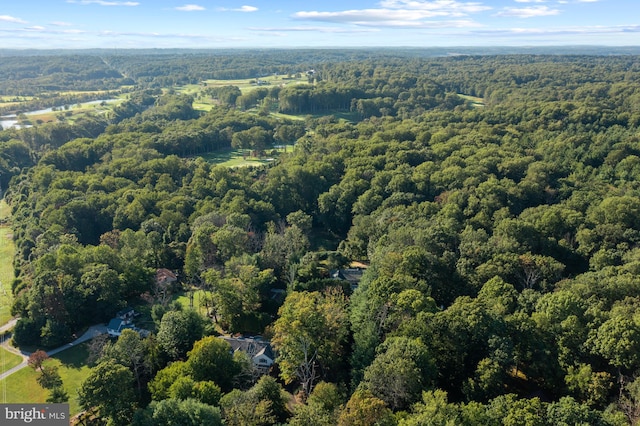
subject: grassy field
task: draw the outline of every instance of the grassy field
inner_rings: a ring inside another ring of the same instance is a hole
[[[197,290],[194,292],[193,303],[193,308],[201,314],[206,316],[206,308],[202,306],[202,299],[204,298],[205,292],[202,290]],[[184,309],[190,309],[191,305],[190,300],[188,295],[184,293],[179,293],[175,299]]]
[[[470,96],[470,95],[459,94],[457,95],[465,100],[470,101],[473,107],[483,107],[485,106],[484,99],[479,97]]]
[[[203,158],[210,163],[230,167],[260,166],[269,163],[273,161],[273,157],[251,157],[248,150],[234,149],[227,149],[202,155]],[[284,147],[275,149],[278,153],[287,152],[292,152],[293,148],[293,145],[288,145]],[[265,150],[269,154],[274,150],[270,149]]]
[[[97,115],[103,114],[112,109],[113,106],[119,102],[110,102],[105,105],[102,105],[98,103],[91,103],[71,104],[68,110],[62,109],[41,114],[31,114],[27,115],[28,120],[33,124],[40,123],[38,122],[46,123],[59,121],[61,119],[68,121],[72,121],[85,115],[88,113],[93,113]]]
[[[78,395],[78,389],[83,381],[89,373],[89,368],[86,364],[88,353],[86,343],[69,349],[58,354],[52,357],[48,362],[58,366],[60,375],[62,379],[64,388],[69,396],[70,411],[71,415],[77,414],[81,409],[77,401]],[[38,373],[31,368],[26,367],[8,377],[6,380],[6,403],[24,403],[28,402],[37,403],[44,403],[49,395],[49,390],[43,389],[36,381]],[[0,397],[2,397],[4,385],[0,380]]]
[[[271,76],[261,77],[258,79],[265,84],[258,86],[255,78],[249,79],[225,80],[205,80],[206,87],[236,86],[244,93],[259,87],[268,88],[277,85],[283,86],[285,85],[307,83],[307,77],[295,78],[287,78],[287,76],[281,75],[269,75]]]
[[[0,346],[0,373],[3,373],[18,365],[22,362],[22,357],[6,350]]]
[[[276,76],[272,75],[271,76],[261,77],[260,81],[264,83],[259,86],[256,83],[256,79],[216,80],[207,80],[200,84],[192,84],[180,86],[173,89],[179,93],[188,94],[194,96],[195,100],[193,106],[194,109],[202,111],[208,111],[216,105],[213,100],[209,99],[207,95],[197,96],[205,89],[211,87],[236,86],[240,89],[243,94],[260,87],[265,88],[269,88],[277,85],[282,86],[293,84],[299,84],[308,82],[306,78],[289,78],[283,75]]]
[[[21,104],[22,103],[35,99],[35,97],[29,96],[0,96],[0,107],[16,106]]]
[[[236,167],[259,166],[266,164],[269,162],[268,160],[249,156],[248,154],[246,157],[242,154],[247,153],[249,150],[231,149],[209,153],[202,156],[205,160],[213,164],[222,165],[228,167]]]
[[[15,249],[12,237],[12,231],[10,227],[6,222],[0,225],[0,325],[6,323],[11,317],[10,310],[13,300],[11,289],[11,283],[14,279],[13,258]],[[10,218],[10,209],[3,198],[0,202],[0,221],[4,222]]]
[[[3,95],[5,96],[0,96],[0,102],[24,102],[29,101],[35,99],[35,97],[31,96],[15,96],[13,95],[9,96]]]

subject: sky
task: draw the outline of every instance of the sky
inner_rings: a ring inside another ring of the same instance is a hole
[[[36,49],[65,48],[270,48],[398,46],[436,47],[457,46],[545,46],[588,45],[623,46],[640,45],[640,0],[349,0],[299,1],[261,0],[0,0],[0,48]]]

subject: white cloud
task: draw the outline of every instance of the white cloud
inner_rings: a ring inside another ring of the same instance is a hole
[[[366,33],[377,32],[380,30],[374,29],[347,29],[339,27],[326,27],[304,26],[298,26],[294,27],[263,27],[265,28],[257,27],[253,27],[247,28],[252,31],[265,32],[281,33],[288,32],[308,32],[331,33]]]
[[[293,18],[297,19],[337,23],[344,23],[363,26],[380,26],[413,28],[428,27],[442,24],[435,22],[425,22],[424,19],[441,18],[456,18],[465,17],[473,13],[477,13],[492,9],[478,2],[461,2],[454,0],[437,0],[433,1],[415,0],[381,0],[379,8],[345,10],[332,12],[312,11],[300,11],[293,14]],[[464,22],[469,23],[473,21],[448,21],[457,23]],[[445,23],[444,26],[452,26]]]
[[[372,9],[364,9],[360,10],[350,10],[335,12],[303,11],[294,14],[295,18],[320,21],[349,23],[380,22],[392,20],[405,22],[418,21],[421,19],[439,16],[447,16],[442,12],[428,11],[421,13],[411,10]]]
[[[518,28],[496,29],[475,30],[471,32],[472,35],[483,36],[573,36],[571,35],[582,36],[615,35],[634,33],[640,33],[640,25],[625,25],[621,26],[580,26],[549,28]]]
[[[50,23],[50,24],[56,26],[63,26],[61,27],[68,26],[72,26],[73,24],[65,22],[59,21],[55,21]]]
[[[23,20],[22,19],[7,15],[0,15],[0,21],[5,22],[15,23],[26,24],[27,22]]]
[[[520,3],[544,3],[548,0],[515,0],[515,2]]]
[[[241,12],[245,12],[245,13],[258,11],[259,10],[257,7],[246,5],[244,5],[239,8],[218,8],[218,11],[227,12],[225,11]]]
[[[503,17],[528,18],[556,15],[560,13],[560,9],[552,9],[547,6],[531,6],[533,7],[517,8],[506,8],[502,11],[497,13],[496,16]]]
[[[71,3],[85,5],[95,4],[103,6],[126,6],[131,7],[140,5],[140,2],[122,1],[116,1],[94,0],[67,0],[67,3]]]
[[[600,1],[598,0],[577,0],[578,3],[594,3]]]
[[[205,7],[199,5],[191,4],[187,4],[187,5],[176,7],[175,10],[182,11],[190,12],[191,11],[201,11],[206,10]]]
[[[440,11],[452,16],[457,16],[474,13],[492,9],[488,6],[484,6],[481,2],[461,2],[454,0],[437,0],[433,1],[419,0],[383,0],[379,3],[382,8],[415,10],[432,11]]]

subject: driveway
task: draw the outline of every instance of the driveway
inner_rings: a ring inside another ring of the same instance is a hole
[[[90,327],[84,334],[76,339],[72,342],[46,352],[48,356],[52,356],[60,352],[75,346],[107,332],[107,327],[103,324],[99,324]],[[28,358],[31,353],[19,350],[10,345],[10,341],[8,340],[2,342],[2,346],[7,350],[23,357],[22,363],[0,375],[0,380],[4,379],[10,375],[20,370],[28,365],[27,362]]]

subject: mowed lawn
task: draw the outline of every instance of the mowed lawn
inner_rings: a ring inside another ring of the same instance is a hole
[[[0,223],[0,325],[5,324],[11,317],[10,311],[13,300],[11,289],[11,284],[14,278],[13,261],[15,248],[12,236],[12,231],[9,225]],[[10,209],[4,199],[0,201],[0,222],[6,221],[10,216]]]
[[[264,84],[258,85],[256,83],[257,78],[230,80],[205,80],[206,87],[236,86],[244,93],[260,87],[261,88],[269,88],[273,86],[284,86],[292,84],[297,84],[308,83],[306,76],[302,76],[299,78],[292,77],[291,79],[284,75],[270,75],[258,78]]]
[[[201,155],[207,162],[218,165],[229,167],[261,166],[274,160],[268,157],[266,158],[251,157],[248,150],[234,149],[228,149]],[[266,152],[270,152],[269,148]]]
[[[208,96],[202,92],[208,88],[215,87],[234,86],[238,87],[243,94],[247,93],[258,88],[270,88],[276,86],[282,86],[307,83],[306,76],[288,78],[288,76],[282,75],[272,75],[258,78],[263,84],[258,85],[255,78],[247,79],[221,80],[207,80],[200,84],[189,84],[172,88],[179,93],[195,96],[195,100],[193,105],[194,109],[202,111],[208,111],[215,107],[216,102]]]
[[[46,362],[58,366],[58,370],[63,382],[63,386],[69,397],[70,413],[73,416],[82,410],[78,402],[78,389],[91,370],[86,364],[88,354],[87,343],[68,349],[55,355]],[[6,403],[45,403],[50,393],[49,389],[43,389],[37,382],[38,372],[28,366],[6,378]],[[4,384],[0,380],[0,392],[3,392]]]
[[[22,357],[13,353],[8,351],[2,347],[0,347],[0,373],[3,373],[18,365],[22,362]]]

